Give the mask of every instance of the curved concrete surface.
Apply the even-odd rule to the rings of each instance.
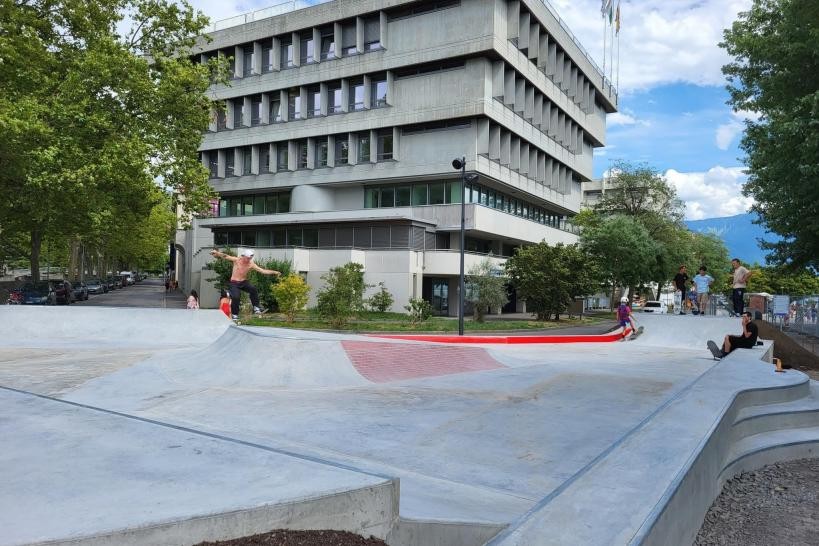
[[[105,426],[83,436],[84,450],[100,458],[71,458],[72,431],[85,431],[90,410],[168,430],[168,445],[183,445],[188,438],[201,436],[281,455],[271,467],[298,480],[305,461],[363,475],[400,479],[400,519],[384,496],[369,497],[385,504],[391,546],[449,545],[476,546],[497,530],[506,527],[491,544],[567,544],[686,543],[695,531],[727,472],[766,457],[789,457],[812,448],[819,411],[817,392],[798,371],[777,375],[764,359],[767,347],[738,351],[718,363],[712,359],[704,343],[739,331],[739,320],[707,317],[637,315],[647,332],[637,340],[618,343],[450,345],[273,329],[226,327],[206,345],[193,323],[189,346],[160,346],[146,359],[124,363],[118,370],[100,367],[62,383],[57,396],[37,410],[4,411],[3,436],[37,439],[43,418],[62,432],[43,473],[26,466],[26,452],[9,449],[0,468],[0,481],[14,485],[0,490],[0,530],[9,524],[3,514],[21,498],[42,506],[41,517],[60,518],[48,511],[48,494],[72,494],[68,484],[48,490],[51,473],[94,477],[98,461],[112,461],[107,480],[116,489],[118,469],[125,477],[139,472],[148,493],[155,483],[190,479],[185,469],[142,464],[147,453],[162,457],[162,450],[142,451],[142,446]],[[61,375],[59,357],[48,367],[26,367],[26,351],[0,347],[0,380],[9,387],[23,383],[34,391],[48,381],[31,382],[31,374]],[[132,315],[133,310],[102,310],[106,321],[118,320],[138,331],[150,315]],[[314,490],[342,493],[353,484],[342,474],[338,490],[332,477]],[[149,527],[166,513],[140,509],[130,515]],[[77,524],[92,528],[97,515],[78,512]],[[167,317],[152,316],[169,331],[178,323]],[[145,501],[139,489],[129,488],[139,508]],[[235,460],[214,458],[213,472]],[[168,332],[168,338],[185,339],[185,328]],[[216,530],[235,524],[214,506],[223,517]],[[219,499],[218,485],[201,494]],[[86,404],[82,413],[59,408]],[[26,316],[48,321],[50,315],[33,313]],[[285,499],[274,486],[273,497]],[[93,495],[86,502],[101,505]]]

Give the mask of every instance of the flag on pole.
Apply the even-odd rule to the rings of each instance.
[[[601,0],[601,14],[604,19],[608,13],[610,13],[611,8],[612,0]]]
[[[620,26],[621,22],[620,7],[620,1],[618,0],[617,9],[616,7],[615,24],[615,32],[619,35]]]

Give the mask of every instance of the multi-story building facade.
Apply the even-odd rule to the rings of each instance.
[[[198,288],[206,305],[213,289],[202,278],[202,267],[211,259],[206,251],[214,246],[253,247],[258,261],[271,257],[290,260],[315,289],[329,268],[351,261],[363,263],[367,283],[385,282],[399,311],[411,297],[425,297],[440,314],[456,315],[459,266],[461,173],[451,166],[454,158],[466,158],[466,269],[489,255],[500,264],[518,246],[542,241],[574,243],[578,236],[570,221],[582,204],[581,182],[592,179],[592,149],[605,144],[605,114],[616,110],[616,92],[545,0],[348,0],[332,1],[271,16],[264,11],[220,23],[201,46],[201,61],[217,55],[229,58],[233,77],[230,85],[214,84],[210,93],[225,106],[217,111],[201,145],[201,157],[221,198],[212,217],[196,219],[193,228],[177,235],[177,272],[186,288]],[[522,310],[514,296],[506,310]]]

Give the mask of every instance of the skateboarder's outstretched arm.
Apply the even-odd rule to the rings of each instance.
[[[232,256],[221,252],[215,249],[214,249],[210,251],[211,256],[218,258],[224,259],[228,260],[232,262],[235,262],[239,259],[235,256]]]
[[[281,272],[280,272],[276,270],[269,270],[261,267],[254,263],[251,266],[253,269],[265,275],[272,275],[281,276]]]

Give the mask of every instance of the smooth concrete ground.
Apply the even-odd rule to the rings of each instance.
[[[276,472],[285,472],[303,485],[300,494],[352,487],[348,472],[363,473],[365,480],[399,477],[401,518],[507,524],[518,521],[580,476],[716,364],[705,348],[705,340],[740,330],[738,319],[684,316],[643,317],[647,332],[639,341],[581,345],[491,346],[479,349],[496,367],[468,373],[451,373],[458,353],[445,352],[416,378],[383,382],[367,380],[361,373],[392,364],[378,361],[378,355],[397,348],[403,356],[421,353],[434,357],[437,345],[389,342],[375,338],[279,330],[223,328],[224,335],[213,345],[191,331],[190,312],[218,331],[215,312],[167,311],[164,317],[138,310],[98,309],[98,321],[125,321],[132,330],[125,353],[94,353],[94,343],[22,349],[0,328],[0,386],[56,396],[57,400],[34,400],[30,394],[3,391],[3,438],[15,438],[0,465],[0,479],[14,485],[0,490],[0,529],[29,522],[12,536],[0,531],[0,545],[19,544],[34,538],[37,519],[52,521],[52,535],[84,533],[93,528],[114,529],[125,523],[121,503],[129,497],[128,517],[144,524],[184,516],[173,507],[180,490],[161,486],[169,481],[181,484],[195,477],[184,460],[157,466],[163,447],[143,442],[145,418],[184,444],[200,433],[289,456],[275,463]],[[234,478],[244,485],[249,475],[237,473],[238,458],[217,453],[199,470],[225,477],[219,484],[202,483],[197,495],[218,499]],[[252,488],[223,503],[224,511],[261,501]],[[7,308],[0,310],[0,325],[32,319]],[[303,461],[330,466],[317,485]],[[52,309],[60,314],[39,323],[65,322],[74,308]],[[94,426],[95,419],[109,420],[111,411],[127,416],[114,425]],[[109,488],[73,488],[73,484],[95,483],[103,477]],[[50,443],[49,457],[33,457],[41,443]],[[271,485],[269,503],[289,496]],[[141,487],[132,487],[128,477],[138,468]],[[149,347],[157,329],[166,345]],[[192,337],[188,349],[170,342]],[[197,508],[203,512],[220,509],[215,503]],[[642,480],[652,480],[651,468],[643,468]],[[56,505],[48,501],[54,494],[64,500]],[[353,357],[350,343],[365,357]],[[84,405],[82,413],[66,402]],[[50,430],[38,429],[45,418]]]

